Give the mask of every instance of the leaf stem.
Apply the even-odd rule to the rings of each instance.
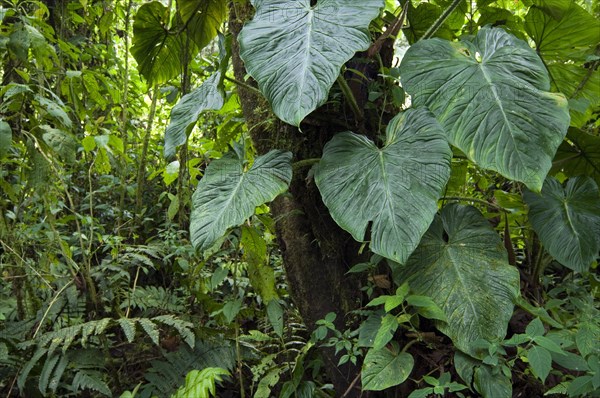
[[[440,16],[434,23],[419,40],[419,41],[431,38],[437,31],[450,15],[458,6],[463,0],[455,0]]]
[[[308,158],[310,159],[305,159],[295,162],[292,166],[294,171],[295,171],[302,168],[311,166],[317,163],[322,159],[318,158]]]
[[[342,74],[339,74],[337,80],[337,81],[341,89],[343,94],[347,100],[355,116],[357,121],[362,121],[364,117],[363,113],[358,104],[348,84],[344,78]]]
[[[226,80],[246,89],[262,95],[261,91],[258,89],[248,84],[235,79],[225,75],[222,77]]]
[[[454,201],[473,202],[483,204],[504,212],[508,212],[507,210],[500,206],[481,199],[466,197],[455,197],[457,196],[447,197],[446,196],[441,198],[441,200]]]

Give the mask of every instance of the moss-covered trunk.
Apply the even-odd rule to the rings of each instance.
[[[271,204],[271,210],[276,223],[277,233],[291,296],[308,327],[312,329],[317,321],[330,312],[337,313],[336,326],[340,331],[353,321],[345,318],[346,313],[359,306],[359,287],[356,281],[346,275],[347,269],[358,261],[358,245],[349,235],[339,228],[331,218],[312,179],[308,178],[310,166],[295,169],[289,193],[278,198]],[[245,118],[255,146],[259,153],[265,153],[274,148],[292,151],[295,161],[321,156],[323,147],[335,130],[326,125],[312,125],[301,132],[297,129],[280,121],[270,112],[268,103],[258,92],[239,86],[239,95]],[[352,365],[337,366],[339,358],[335,357],[333,350],[323,350],[327,371],[340,397],[348,388],[361,370]],[[244,21],[251,15],[251,7],[238,5],[231,10],[229,29],[233,33],[232,56],[236,80],[245,81],[246,71],[239,55],[239,46],[236,39]],[[348,392],[347,397],[359,396],[359,389]],[[251,85],[256,86],[255,82],[249,81]]]

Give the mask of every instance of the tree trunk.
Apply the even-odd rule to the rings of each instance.
[[[291,296],[309,329],[313,329],[317,320],[324,318],[327,313],[337,313],[336,326],[340,332],[355,322],[344,318],[345,314],[360,306],[360,287],[357,280],[346,275],[348,268],[359,261],[359,245],[345,232],[339,228],[331,218],[312,179],[307,178],[309,168],[295,169],[288,195],[279,196],[270,206],[276,225],[277,233]],[[278,120],[271,112],[267,101],[256,92],[242,87],[238,87],[242,109],[256,149],[261,154],[275,148],[292,151],[295,161],[321,156],[324,144],[330,139],[336,129],[331,126],[315,124],[299,130]],[[332,350],[323,350],[327,371],[339,397],[347,390],[360,371],[359,367],[349,364],[337,367],[338,359]],[[229,30],[233,33],[232,56],[236,80],[244,81],[246,73],[243,63],[239,56],[239,46],[237,36],[244,22],[251,16],[252,7],[238,4],[231,9]],[[360,395],[359,388],[345,396],[351,397]],[[249,84],[256,87],[256,83],[250,79]]]

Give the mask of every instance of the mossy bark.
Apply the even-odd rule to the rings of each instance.
[[[271,210],[276,223],[277,233],[291,296],[309,329],[314,328],[316,322],[330,312],[337,313],[336,324],[337,330],[344,330],[353,321],[344,317],[359,306],[360,287],[357,281],[346,274],[349,268],[359,261],[359,245],[345,232],[339,228],[331,218],[312,179],[308,178],[309,167],[295,169],[289,193],[278,197],[271,205]],[[265,153],[274,148],[291,151],[295,161],[321,156],[324,145],[339,128],[317,123],[313,123],[301,132],[296,128],[279,121],[271,112],[268,102],[254,90],[237,87],[243,112],[255,147],[259,153]],[[236,39],[244,21],[251,17],[252,10],[251,6],[238,3],[231,8],[229,29],[233,33],[232,54],[235,78],[240,81],[245,81],[246,71],[239,55],[239,45]],[[361,370],[352,365],[337,366],[338,360],[332,350],[323,350],[327,371],[340,397],[346,391]],[[358,388],[355,393],[351,392],[346,397],[361,395]],[[249,78],[248,84],[256,87],[256,83]]]

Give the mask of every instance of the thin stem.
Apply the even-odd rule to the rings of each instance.
[[[357,121],[362,121],[364,116],[362,111],[359,106],[348,84],[344,78],[342,74],[339,74],[337,80],[337,81],[341,89],[343,94],[347,100],[355,116]]]
[[[434,23],[419,40],[423,40],[431,38],[437,31],[450,15],[458,6],[463,0],[455,0],[440,16]]]
[[[256,88],[246,83],[240,81],[234,78],[229,77],[225,75],[222,77],[226,80],[246,89],[262,95],[262,94],[259,89]]]
[[[456,201],[471,202],[480,203],[504,212],[507,212],[507,210],[497,205],[481,199],[466,197],[459,197],[453,196],[451,197],[442,197],[441,200]]]
[[[70,280],[57,292],[49,304],[48,307],[44,313],[32,337],[32,340],[35,339],[39,331],[43,325],[44,321],[53,305],[55,304],[58,299],[58,298],[62,293],[64,291],[70,286],[73,281],[71,280]]]

